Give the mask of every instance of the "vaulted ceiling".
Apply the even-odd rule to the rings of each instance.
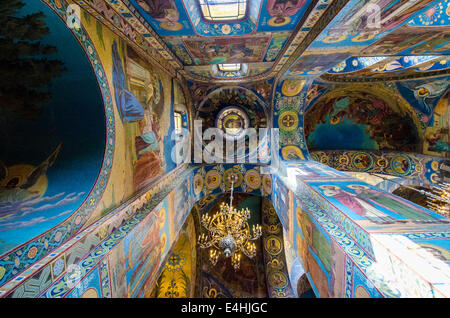
[[[382,79],[446,74],[448,70],[449,38],[450,8],[448,0],[257,0],[88,0],[85,4],[93,13],[100,14],[106,23],[112,23],[142,50],[184,75],[188,79],[201,82],[256,81],[276,76],[297,77],[314,77],[321,76],[328,81],[351,81],[369,77]],[[240,67],[232,71],[224,71],[217,65],[223,63],[241,63]]]

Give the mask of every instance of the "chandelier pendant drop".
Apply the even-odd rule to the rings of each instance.
[[[204,214],[201,220],[203,227],[207,230],[208,234],[201,234],[198,239],[198,243],[201,248],[209,248],[209,259],[213,266],[215,265],[222,254],[231,259],[232,266],[236,270],[240,268],[241,253],[245,254],[247,257],[252,258],[256,255],[256,245],[253,241],[257,240],[262,235],[262,229],[261,225],[253,225],[251,231],[248,222],[250,218],[250,212],[249,208],[238,210],[232,206],[235,175],[230,176],[231,186],[230,204],[222,203],[220,207],[220,211],[212,215]]]

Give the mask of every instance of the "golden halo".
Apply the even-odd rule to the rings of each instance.
[[[319,187],[320,189],[329,190],[339,190],[340,188],[339,186],[331,185],[320,185]]]
[[[340,121],[340,117],[336,116],[333,116],[330,120],[330,124],[335,125],[339,123]]]
[[[167,236],[166,232],[163,232],[160,239],[160,244],[161,242],[160,249],[161,251],[165,251],[166,247],[167,240]]]
[[[20,187],[22,185],[27,181],[28,177],[33,171],[37,167],[30,165],[24,165],[15,165],[7,167],[8,171],[8,177],[0,181],[0,187],[5,187],[8,182],[12,179],[17,177],[18,182],[16,187]],[[37,194],[41,197],[45,194],[48,186],[48,180],[46,175],[41,175],[35,184],[27,189],[30,193],[30,195]]]
[[[351,39],[352,42],[363,42],[373,39],[375,36],[375,34],[372,34],[367,37],[364,36],[366,35],[358,35]]]
[[[355,290],[354,298],[371,298],[369,293],[363,286],[359,285]]]
[[[293,154],[298,157],[299,160],[305,160],[305,158],[302,152],[298,147],[294,146],[287,146],[283,148],[282,147],[281,153],[282,151],[282,156],[284,160],[289,160],[289,155]]]
[[[356,184],[354,185],[348,185],[347,187],[351,189],[369,189],[369,187],[364,185]]]
[[[343,35],[337,38],[333,36],[329,36],[323,39],[322,42],[327,43],[337,43],[343,41],[347,38],[347,35]]]
[[[159,221],[160,228],[163,228],[165,224],[165,220],[166,214],[165,208],[163,208],[160,210]]]
[[[439,167],[439,163],[438,162],[434,160],[431,164],[431,168],[436,171],[438,171]]]
[[[297,247],[297,251],[298,255],[302,255],[301,252],[302,245],[302,241],[301,236],[299,232],[298,231],[296,235]]]
[[[296,213],[297,225],[300,226],[301,226],[302,222],[301,223],[302,211],[301,209],[298,205],[296,209]]]
[[[440,180],[440,178],[437,173],[432,173],[430,176],[430,180],[434,183],[438,183]]]
[[[296,95],[300,93],[303,87],[304,87],[305,81],[301,80],[297,80],[289,79],[290,80],[285,80],[282,86],[282,93],[286,96],[291,97]]]
[[[160,25],[163,29],[171,31],[177,31],[182,29],[183,27],[183,25],[178,22],[175,22],[175,24],[171,25],[166,22],[162,22]]]
[[[434,245],[429,243],[416,242],[420,247],[425,248],[436,250],[436,252],[440,252],[440,253],[444,259],[445,258],[448,262],[450,259],[450,252],[444,248],[439,246]]]
[[[256,189],[260,188],[261,184],[261,178],[258,172],[255,169],[251,169],[246,172],[244,177],[245,181],[246,184],[252,189]]]
[[[277,23],[274,21],[278,18],[276,17],[272,17],[274,18],[269,19],[268,24],[271,26],[277,27],[282,26],[288,24],[291,20],[291,18],[289,17],[283,17],[284,19],[285,20],[281,23]]]
[[[81,298],[98,298],[99,295],[96,289],[92,287],[89,287],[81,296]]]

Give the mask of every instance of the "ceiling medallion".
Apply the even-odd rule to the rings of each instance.
[[[225,108],[221,110],[217,116],[216,126],[222,134],[225,139],[232,140],[237,140],[241,138],[245,135],[246,131],[249,127],[249,119],[245,111],[239,107],[235,106],[231,106]]]
[[[220,256],[231,257],[231,264],[235,270],[240,268],[241,252],[251,259],[256,255],[256,245],[253,241],[257,240],[262,234],[262,227],[258,224],[253,226],[251,232],[248,222],[250,218],[250,212],[249,208],[238,210],[232,206],[234,182],[236,177],[232,174],[230,177],[231,186],[230,205],[223,203],[220,207],[220,211],[211,216],[208,213],[203,215],[201,221],[202,225],[207,231],[207,236],[203,233],[199,236],[198,241],[199,246],[204,249],[209,248],[209,258],[212,265],[216,264]]]

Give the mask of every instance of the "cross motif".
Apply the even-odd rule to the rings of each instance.
[[[282,119],[282,123],[287,127],[291,127],[295,122],[295,121],[292,115],[287,115]]]

